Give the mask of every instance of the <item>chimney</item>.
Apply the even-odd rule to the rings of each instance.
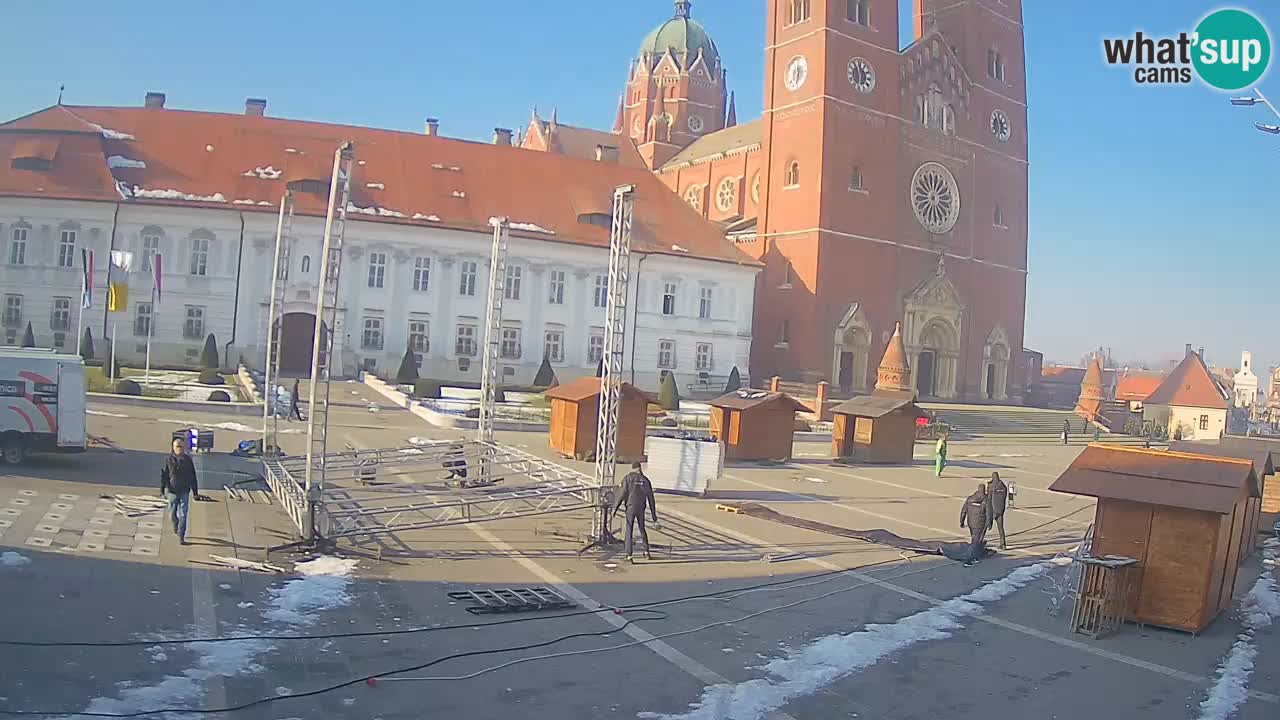
[[[1203,361],[1204,357],[1204,348],[1202,345],[1198,350],[1197,354]]]
[[[245,102],[245,109],[244,114],[247,116],[255,116],[259,117],[264,116],[268,100],[260,98],[247,98]]]
[[[512,146],[513,132],[511,129],[503,128],[495,128],[493,136],[493,144],[503,146]]]
[[[1188,356],[1193,354],[1193,347],[1191,343],[1187,343],[1185,346],[1185,354]]]
[[[150,109],[163,109],[165,105],[166,95],[160,92],[147,92],[145,96],[144,107]]]
[[[425,135],[434,137],[439,135],[439,119],[437,118],[427,117],[425,123]]]
[[[619,158],[619,150],[616,146],[601,145],[597,145],[595,149],[595,157],[598,162],[603,162],[616,163]]]

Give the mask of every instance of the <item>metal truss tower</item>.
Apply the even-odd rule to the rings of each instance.
[[[278,447],[278,416],[280,408],[272,405],[278,398],[273,385],[279,382],[280,368],[280,346],[282,326],[282,318],[288,283],[292,242],[291,228],[294,212],[293,193],[287,189],[281,199],[273,264],[273,277],[267,329],[267,348],[263,389],[265,394],[264,401],[264,419],[261,451],[264,456],[276,455]]]
[[[626,337],[625,313],[629,289],[634,185],[625,185],[615,189],[613,197],[608,281],[601,385],[595,454],[594,483],[598,489],[600,508],[592,523],[592,544],[608,543],[609,498],[613,497],[616,484],[616,453],[617,429],[623,379],[623,359]]]
[[[305,478],[305,488],[310,506],[308,527],[304,532],[304,539],[315,540],[314,507],[323,491],[326,459],[331,368],[338,359],[334,357],[334,338],[342,332],[338,316],[339,286],[347,211],[349,205],[354,148],[350,141],[343,143],[335,152],[321,257],[320,279],[321,285],[317,300],[308,403],[309,408],[308,445]]]
[[[493,468],[494,436],[494,417],[496,409],[496,396],[499,380],[502,335],[503,307],[506,290],[506,265],[510,225],[508,217],[492,219],[493,231],[490,264],[490,278],[487,301],[480,410],[478,426],[478,440],[481,445],[480,471],[478,478],[480,484],[491,484],[495,482]]]

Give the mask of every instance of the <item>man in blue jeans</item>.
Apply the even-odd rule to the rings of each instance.
[[[203,500],[207,499],[199,494],[196,473],[192,459],[187,451],[187,445],[184,438],[174,438],[172,444],[172,453],[167,459],[161,473],[161,487],[162,495],[168,498],[170,519],[174,530],[183,546],[188,544],[185,538],[188,520],[190,499]]]

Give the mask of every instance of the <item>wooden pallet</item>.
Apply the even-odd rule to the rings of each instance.
[[[1129,601],[1132,590],[1132,570],[1137,561],[1130,558],[1109,557],[1103,558],[1085,557],[1076,560],[1083,565],[1071,621],[1073,631],[1097,639],[1113,633],[1121,627],[1129,615]]]

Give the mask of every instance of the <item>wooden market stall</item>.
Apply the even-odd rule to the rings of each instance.
[[[1226,435],[1220,441],[1220,445],[1225,448],[1264,452],[1268,453],[1271,459],[1273,467],[1280,468],[1280,438],[1251,436]],[[1261,513],[1280,513],[1280,480],[1264,484],[1261,506]]]
[[[1252,461],[1259,486],[1259,497],[1250,497],[1248,502],[1240,562],[1251,556],[1258,545],[1258,534],[1262,524],[1261,509],[1269,484],[1267,478],[1275,474],[1275,469],[1271,453],[1264,449],[1254,449],[1234,443],[1230,446],[1220,442],[1179,441],[1170,444],[1169,449],[1173,451],[1242,459]]]
[[[1130,594],[1123,603],[1125,620],[1192,632],[1200,632],[1231,604],[1239,566],[1239,557],[1249,498],[1258,496],[1257,480],[1252,461],[1196,454],[1090,444],[1051,486],[1049,490],[1098,498],[1090,556],[1132,558],[1137,561],[1131,568]]]
[[[911,386],[911,376],[899,323],[890,339],[878,370],[876,388],[870,396],[859,396],[831,408],[833,419],[833,458],[838,459],[855,459],[861,462],[910,464],[913,458],[917,419],[927,414],[915,404],[915,393]]]
[[[743,388],[710,401],[710,434],[725,446],[725,457],[729,460],[790,460],[792,456],[796,412],[813,412],[810,408],[783,393]]]
[[[551,403],[549,435],[551,448],[564,456],[580,460],[590,460],[594,458],[599,409],[600,379],[595,377],[584,377],[546,391],[545,396]],[[643,459],[647,426],[647,407],[651,402],[656,403],[656,398],[627,383],[623,383],[619,413],[617,443],[617,458],[619,462],[635,462]]]

